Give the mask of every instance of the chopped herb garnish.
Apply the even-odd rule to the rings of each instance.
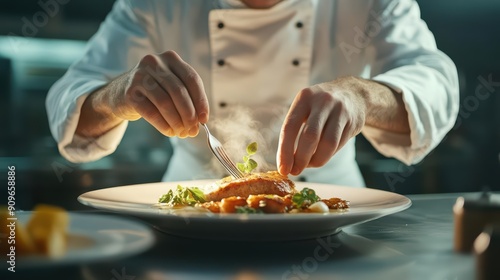
[[[249,207],[250,206],[235,206],[236,212],[237,213],[255,214],[263,214],[264,212],[262,210]]]
[[[170,206],[186,205],[193,206],[197,203],[201,203],[205,202],[205,197],[203,192],[199,188],[193,187],[191,188],[178,185],[175,191],[170,190],[159,199],[159,203],[164,203]]]
[[[249,173],[257,167],[257,163],[255,160],[251,159],[251,156],[255,154],[257,151],[258,146],[256,142],[253,142],[247,146],[246,150],[247,154],[243,158],[243,162],[241,163],[237,163],[237,168],[243,173]]]
[[[293,195],[292,198],[292,202],[296,208],[301,209],[299,208],[304,208],[316,202],[320,199],[316,194],[314,190],[307,188],[303,188],[300,192]]]

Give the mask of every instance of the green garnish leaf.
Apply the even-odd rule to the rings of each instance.
[[[292,202],[296,208],[301,209],[299,208],[304,208],[316,202],[320,199],[316,194],[314,190],[307,188],[303,188],[300,192],[293,195],[292,198]]]
[[[257,152],[257,148],[258,148],[257,142],[252,142],[252,143],[248,145],[246,149],[247,153],[249,156],[253,155]]]
[[[262,210],[249,207],[250,206],[235,206],[236,212],[236,213],[249,214],[263,214],[264,212]]]
[[[195,188],[187,188],[187,189],[190,193],[192,198],[198,202],[200,202],[202,203],[206,201],[205,199],[205,195],[204,195],[203,191],[198,188],[194,187]]]
[[[246,163],[247,166],[246,166],[249,171],[250,169],[250,171],[256,168],[257,166],[257,162],[255,160],[251,159],[249,159]]]
[[[252,143],[248,145],[246,149],[247,155],[243,156],[243,161],[242,163],[238,163],[236,164],[238,169],[243,173],[251,173],[258,166],[256,161],[252,159],[251,160],[251,156],[255,154],[257,151],[258,146],[256,142],[252,142]]]
[[[246,167],[245,163],[236,163],[238,170],[239,170],[243,173],[245,173],[246,169]]]
[[[181,205],[186,206],[193,206],[197,203],[202,203],[206,201],[203,191],[198,188],[194,187],[191,188],[178,185],[175,191],[170,190],[159,199],[159,203],[164,203],[170,206],[177,206]]]

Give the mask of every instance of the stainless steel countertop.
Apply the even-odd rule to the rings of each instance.
[[[413,195],[408,197],[413,201],[413,205],[405,211],[365,223],[348,227],[338,234],[313,240],[286,242],[231,242],[188,239],[167,235],[155,230],[156,243],[152,248],[139,255],[103,263],[83,264],[72,266],[26,270],[19,267],[14,279],[72,279],[158,280],[163,279],[335,279],[408,279],[443,280],[474,279],[474,256],[467,254],[458,254],[453,251],[453,218],[452,207],[458,196],[478,196],[477,192],[466,194],[445,194]],[[1,271],[0,278],[4,279]],[[322,248],[320,255],[318,248]]]

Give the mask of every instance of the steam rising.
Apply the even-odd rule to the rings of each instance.
[[[267,106],[259,106],[259,108],[252,108],[241,106],[229,106],[224,109],[224,113],[215,118],[211,119],[210,124],[211,129],[215,137],[219,139],[223,145],[226,151],[235,163],[244,161],[242,159],[246,152],[247,145],[253,142],[257,142],[258,146],[257,153],[251,157],[259,164],[255,171],[265,171],[276,170],[276,154],[279,137],[280,129],[288,108],[277,106],[274,104]],[[227,174],[215,157],[213,157],[210,168],[217,176],[221,177]]]

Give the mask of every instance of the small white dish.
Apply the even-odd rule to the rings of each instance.
[[[120,217],[102,215],[78,213],[70,212],[70,223],[68,233],[68,247],[65,255],[59,258],[51,258],[39,255],[20,256],[18,260],[19,262],[18,268],[27,268],[32,267],[79,264],[100,261],[107,261],[113,259],[125,257],[142,252],[151,247],[154,243],[155,239],[151,228],[141,223]],[[26,225],[32,213],[31,211],[15,213],[20,223]]]

